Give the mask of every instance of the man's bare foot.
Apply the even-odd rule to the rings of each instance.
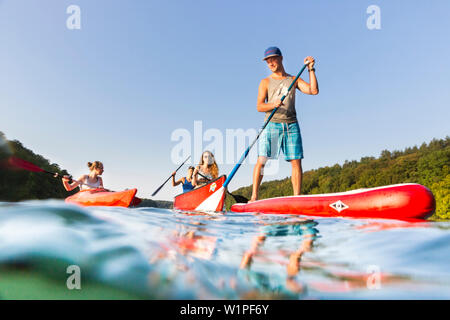
[[[248,203],[254,202],[258,200],[257,197],[252,196],[250,200],[249,199]]]

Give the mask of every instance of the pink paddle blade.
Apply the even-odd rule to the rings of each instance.
[[[24,169],[29,171],[38,172],[43,172],[44,170],[31,163],[19,158],[17,158],[13,156],[11,156],[8,161],[8,164],[11,166],[18,168]]]

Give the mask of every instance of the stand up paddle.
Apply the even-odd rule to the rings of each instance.
[[[151,195],[152,197],[156,195],[169,180],[170,180],[172,176],[171,174],[164,183]],[[174,171],[176,172],[189,160],[191,156],[190,156]]]
[[[238,170],[243,162],[249,154],[250,150],[259,138],[261,134],[268,124],[278,109],[279,108],[274,108],[273,110],[263,125],[258,134],[254,140],[246,150],[225,181],[222,187],[212,194],[208,199],[211,199],[211,201],[205,201],[205,203],[201,209],[207,211],[214,211],[218,207],[218,202],[213,199],[221,199],[220,195],[222,195],[227,191],[227,187]],[[309,63],[308,60],[303,66],[295,78],[292,82],[287,91],[282,97],[280,102],[283,102],[286,97],[290,92],[292,88]]]

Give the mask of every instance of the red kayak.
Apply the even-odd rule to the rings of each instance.
[[[374,188],[362,189],[339,193],[280,197],[261,200],[246,204],[239,203],[232,205],[231,211],[236,212],[254,212],[276,214],[294,214],[333,217],[376,218],[399,219],[423,219],[433,214],[435,210],[435,200],[431,191],[427,188],[419,184],[399,184]]]
[[[189,191],[179,195],[175,197],[173,207],[175,209],[187,211],[212,211],[203,209],[206,208],[210,208],[212,202],[214,205],[214,211],[219,212],[223,210],[224,203],[225,199],[225,192],[223,192],[222,186],[226,179],[225,174],[203,186]]]
[[[76,204],[84,206],[115,206],[126,207],[133,206],[138,204],[142,201],[135,196],[137,192],[137,189],[131,189],[123,191],[113,192],[102,189],[95,189],[91,190],[84,190],[77,193],[65,199],[65,202],[70,203]]]

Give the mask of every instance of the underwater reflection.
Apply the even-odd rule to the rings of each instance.
[[[280,298],[285,297],[289,297],[290,293],[301,294],[306,292],[306,287],[297,277],[301,268],[301,261],[304,254],[312,250],[314,241],[317,237],[319,232],[315,227],[318,223],[312,220],[295,217],[294,220],[275,223],[259,222],[263,225],[259,229],[260,234],[254,237],[249,249],[244,252],[240,265],[240,275],[242,279],[252,283],[259,292],[249,292],[243,298],[262,298],[269,293],[278,294]],[[279,277],[278,281],[272,281],[275,279],[268,279],[269,275],[265,275],[260,272],[251,271],[252,265],[255,259],[260,258],[267,263],[269,259],[264,259],[264,253],[261,249],[269,237],[284,237],[288,236],[296,236],[298,244],[296,250],[289,252],[282,249],[278,249],[280,255],[287,256],[287,262],[284,261],[285,267],[284,284],[280,280],[283,276]],[[271,260],[281,265],[283,262]]]

